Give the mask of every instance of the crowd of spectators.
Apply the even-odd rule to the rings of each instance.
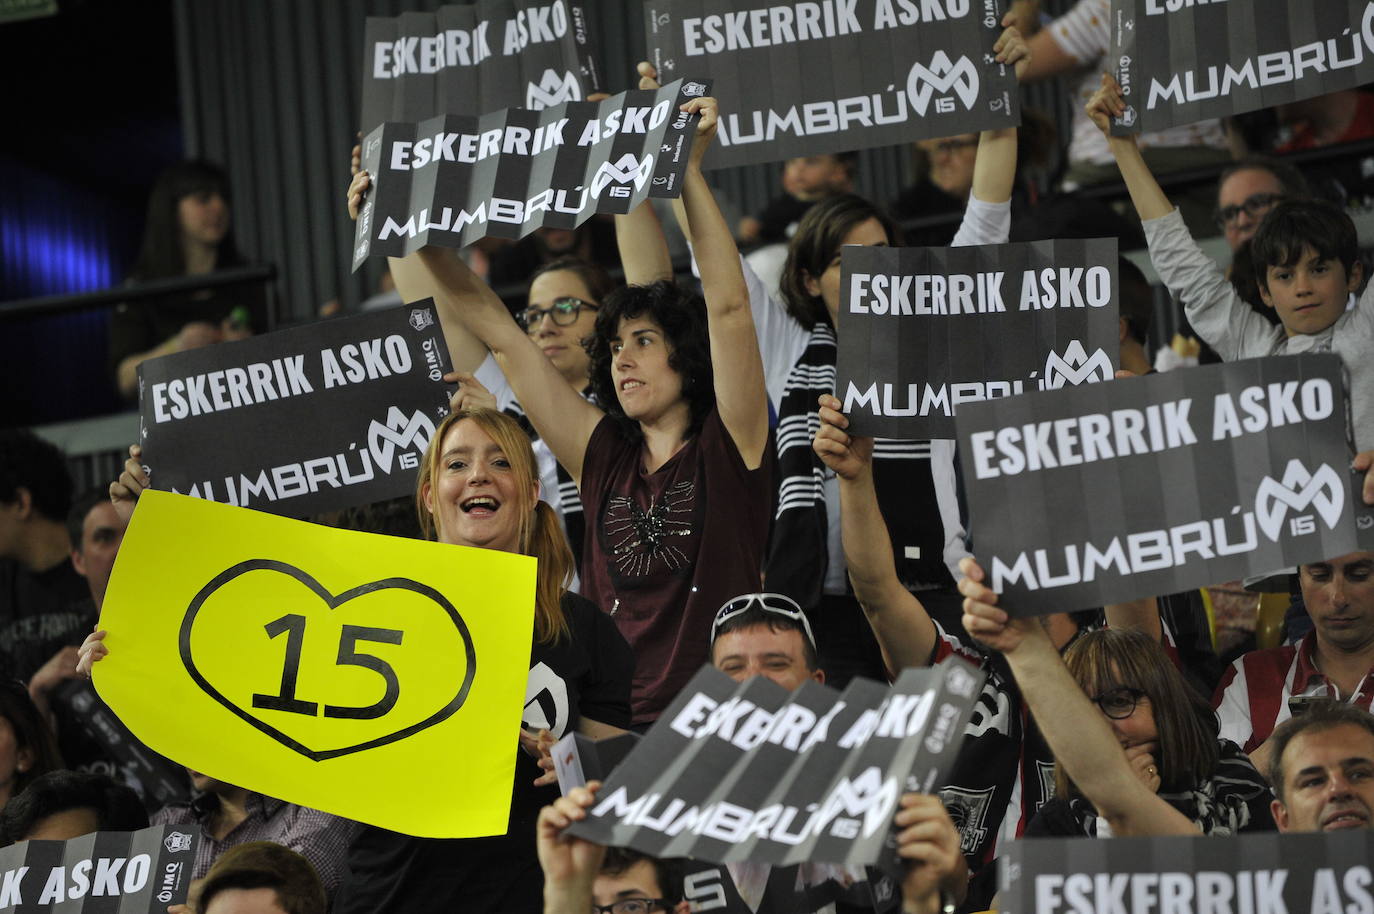
[[[0,845],[165,824],[201,827],[189,912],[544,911],[548,914],[688,912],[684,865],[565,835],[595,801],[597,782],[559,794],[549,747],[570,732],[598,740],[647,730],[705,662],[740,681],[760,674],[791,690],[810,680],[839,686],[953,658],[983,670],[987,681],[952,772],[936,793],[903,795],[894,820],[900,880],[861,868],[842,874],[807,867],[720,871],[730,898],[792,892],[830,878],[846,883],[833,910],[862,910],[861,898],[899,897],[905,911],[984,911],[995,905],[997,859],[1013,841],[1050,837],[1370,830],[1374,816],[1374,552],[1331,556],[1290,573],[1293,625],[1287,642],[1220,659],[1200,595],[1185,593],[1026,620],[1008,612],[970,551],[952,441],[882,441],[851,434],[834,389],[842,246],[902,243],[888,210],[855,194],[857,155],[811,155],[785,163],[780,197],[732,229],[700,169],[718,120],[714,98],[684,106],[701,116],[677,214],[699,282],[676,280],[667,234],[650,205],[574,232],[549,230],[472,257],[433,247],[389,263],[400,301],[435,300],[458,388],[416,474],[417,530],[395,522],[395,505],[320,521],[539,558],[529,692],[555,687],[567,703],[529,703],[510,750],[518,757],[507,832],[490,838],[443,840],[395,834],[186,770],[185,798],[157,797],[101,739],[76,691],[108,651],[98,619],[125,529],[153,475],[136,446],[110,490],[75,495],[62,453],[28,430],[0,430]],[[1355,225],[1338,203],[1321,199],[1282,154],[1374,133],[1369,95],[1351,91],[1280,110],[1281,138],[1268,150],[1238,149],[1240,131],[1215,120],[1138,139],[1110,137],[1106,120],[1125,108],[1117,85],[1097,72],[1107,45],[1108,0],[1082,0],[1050,22],[1033,0],[1015,0],[993,54],[1027,82],[1074,74],[1078,104],[1055,187],[1025,174],[1026,140],[1014,128],[921,142],[922,179],[890,199],[902,219],[958,214],[941,245],[999,244],[1050,194],[1058,213],[1074,213],[1075,190],[1121,179],[1130,201],[1092,225],[1120,223],[1147,243],[1152,266],[1194,331],[1223,360],[1324,349],[1346,362],[1363,500],[1374,505],[1374,323]],[[137,281],[208,272],[243,263],[229,233],[228,185],[216,167],[187,162],[158,181]],[[118,310],[110,361],[121,391],[133,393],[139,361],[265,329],[260,303],[212,294]],[[1148,346],[1154,295],[1142,272],[1121,262],[1120,367],[1138,375],[1156,370]],[[1171,200],[1153,176],[1205,164],[1220,168],[1218,185]],[[347,204],[355,217],[371,187],[356,155]],[[1220,231],[1233,262],[1219,267],[1193,239]],[[492,286],[526,282],[526,303],[512,315]],[[640,65],[640,87],[656,87],[652,67]]]

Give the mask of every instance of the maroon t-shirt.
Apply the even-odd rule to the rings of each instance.
[[[581,576],[583,593],[612,616],[635,653],[636,667],[632,685],[633,722],[639,724],[653,721],[708,658],[710,626],[716,611],[731,596],[758,591],[771,507],[773,444],[758,470],[748,470],[714,407],[699,433],[655,473],[644,473],[640,442],[628,440],[614,419],[604,417],[590,437],[580,483],[587,525]]]

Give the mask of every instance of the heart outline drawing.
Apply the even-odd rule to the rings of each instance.
[[[288,563],[270,559],[252,559],[241,562],[218,574],[199,591],[188,606],[179,631],[178,646],[181,659],[188,673],[199,688],[244,721],[286,747],[316,762],[323,761],[397,742],[440,723],[457,712],[465,702],[475,676],[476,653],[470,632],[458,611],[440,592],[420,582],[400,577],[387,578],[354,587],[337,595],[332,594],[308,573]],[[350,746],[325,750],[311,749],[275,727],[238,706],[213,686],[197,667],[191,653],[190,638],[196,616],[209,597],[228,582],[246,573],[258,570],[268,570],[285,574],[305,586],[325,603],[331,611],[357,597],[383,589],[398,589],[411,591],[431,600],[447,613],[464,642],[466,669],[464,679],[455,696],[443,707],[426,718],[394,732]]]

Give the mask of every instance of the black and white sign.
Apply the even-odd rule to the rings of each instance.
[[[1127,112],[1113,123],[1113,133],[1119,135],[1152,131],[1267,108],[1362,85],[1374,80],[1374,1],[1359,0],[1112,0],[1110,60],[1125,97]]]
[[[374,130],[364,141],[362,166],[372,176],[373,188],[356,222],[353,266],[355,270],[371,255],[403,256],[430,244],[460,247],[487,236],[517,239],[541,227],[575,228],[596,213],[625,213],[649,197],[678,197],[699,118],[678,109],[690,99],[709,93],[709,83],[679,80],[656,91],[632,90],[599,102],[570,102],[536,111],[514,108],[477,117],[449,115],[417,123],[388,123]]]
[[[954,434],[954,417],[962,403],[1111,379],[1119,337],[1115,238],[941,248],[900,248],[849,246],[843,248],[836,391],[856,433],[906,439],[947,438]]]
[[[716,863],[890,864],[892,819],[902,792],[929,792],[941,783],[960,746],[964,725],[982,686],[982,674],[957,659],[932,668],[906,670],[891,688],[857,677],[842,694],[810,680],[792,693],[761,676],[739,684],[712,667],[703,667],[604,785],[587,819],[571,827],[571,833],[603,844],[628,846],[657,857],[688,857]]]
[[[1019,97],[1013,69],[996,62],[991,50],[1001,32],[1002,4],[994,0],[832,0],[779,4],[756,0],[645,0],[647,53],[664,81],[699,73],[715,79],[723,114],[716,145],[705,161],[714,168],[903,143],[927,137],[949,136],[1019,124]]]
[[[140,436],[153,487],[225,503],[299,517],[413,493],[416,468],[437,424],[447,415],[449,398],[441,376],[449,370],[448,351],[431,302],[332,320],[145,361],[139,368]]]
[[[999,859],[999,910],[1004,914],[1084,914],[1107,911],[1135,914],[1190,912],[1290,914],[1343,914],[1374,909],[1374,832],[1347,830],[1328,834],[1255,833],[1222,839],[1205,837],[1036,839],[1011,842]]]
[[[52,911],[73,914],[83,911],[164,914],[169,906],[186,903],[200,832],[197,826],[154,826],[135,832],[97,832],[66,841],[31,840],[0,849],[0,913],[29,914]]]
[[[64,681],[52,690],[49,700],[60,715],[76,722],[80,728],[107,756],[115,761],[125,779],[138,785],[146,803],[155,807],[190,802],[190,784],[185,767],[151,750],[138,739],[98,695],[90,681],[78,678]]]
[[[1075,610],[1237,579],[1354,552],[1374,534],[1374,512],[1358,496],[1363,474],[1353,473],[1340,357],[1310,354],[1247,360],[966,405],[956,420],[973,549],[1008,612],[1025,615]]]
[[[363,62],[362,127],[365,134],[387,121],[414,122],[445,114],[478,115],[510,107],[547,108],[604,90],[588,16],[588,4],[564,0],[480,0],[476,3],[446,5],[433,12],[408,12],[396,17],[369,17],[366,25]]]

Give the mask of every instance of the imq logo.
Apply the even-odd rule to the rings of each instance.
[[[177,831],[172,831],[167,834],[164,839],[164,845],[170,853],[184,852],[190,850],[192,843],[192,836],[188,834]]]
[[[579,81],[572,72],[565,72],[561,78],[554,69],[546,69],[538,84],[528,83],[525,107],[534,110],[540,110],[558,105],[570,101],[577,101],[581,99],[581,89]]]
[[[633,182],[636,190],[642,190],[652,174],[654,158],[651,154],[646,154],[642,160],[637,159],[633,153],[626,153],[616,163],[606,162],[601,165],[591,182],[590,193],[593,198],[599,198],[603,190],[612,183],[623,185]],[[615,197],[631,197],[630,187],[618,186],[609,188],[608,195]]]
[[[397,407],[391,406],[384,424],[372,419],[368,429],[368,446],[373,462],[381,472],[390,473],[395,450],[400,450],[399,467],[408,470],[418,468],[420,454],[424,451],[435,432],[434,425],[422,411],[416,411],[409,418]]]
[[[1344,491],[1341,479],[1334,469],[1324,463],[1314,473],[1310,473],[1300,460],[1292,459],[1286,466],[1281,482],[1266,476],[1261,481],[1256,493],[1255,516],[1260,528],[1270,540],[1277,541],[1290,511],[1295,515],[1287,521],[1290,534],[1296,536],[1316,532],[1316,526],[1313,514],[1300,512],[1315,511],[1330,529],[1334,529],[1341,518],[1344,502]]]
[[[433,325],[434,321],[432,314],[428,310],[422,309],[413,309],[410,313],[408,320],[409,325],[417,332],[423,331],[428,327]]]
[[[1074,386],[1095,380],[1112,380],[1113,370],[1109,355],[1099,347],[1090,358],[1080,340],[1072,340],[1066,348],[1063,357],[1053,351],[1048,354],[1040,386],[1044,390],[1063,388],[1066,383]]]
[[[956,63],[941,49],[934,55],[928,68],[919,62],[914,64],[909,72],[906,89],[910,102],[918,115],[925,115],[932,96],[936,96],[935,109],[936,113],[953,113],[956,109],[956,96],[966,109],[972,109],[979,92],[978,73],[974,63],[967,56],[961,56]]]

